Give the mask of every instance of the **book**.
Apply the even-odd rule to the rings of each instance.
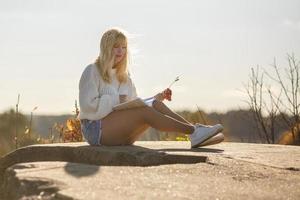
[[[134,108],[141,107],[149,106],[151,107],[155,99],[154,97],[146,98],[147,99],[142,99],[138,97],[134,99],[114,106],[113,109],[114,110],[121,110]],[[177,76],[175,80],[169,85],[168,89],[170,90],[171,86],[176,82],[179,81],[179,76]],[[171,99],[168,99],[171,97],[167,98],[170,102]]]
[[[152,106],[152,104],[155,99],[154,97],[146,98],[147,99],[142,99],[138,97],[134,99],[114,106],[113,109],[114,110],[122,110],[135,108],[148,106]]]

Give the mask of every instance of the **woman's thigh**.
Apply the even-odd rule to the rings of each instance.
[[[102,132],[101,141],[100,143],[104,145],[125,145],[130,144],[134,141],[132,141],[133,136],[138,135],[139,135],[141,131],[145,130],[145,126],[148,126],[144,120],[143,116],[143,108],[138,108],[134,109],[131,109],[118,111],[114,111],[104,118],[102,120]]]

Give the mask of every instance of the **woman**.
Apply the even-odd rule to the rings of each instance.
[[[162,92],[155,95],[152,106],[116,111],[111,108],[117,104],[131,100],[137,97],[135,86],[130,77],[127,70],[128,58],[128,51],[127,47],[128,41],[125,33],[119,29],[114,28],[106,31],[101,38],[100,47],[100,54],[94,63],[87,66],[82,74],[79,85],[79,101],[80,109],[79,118],[81,122],[81,129],[85,138],[90,145],[128,145],[133,144],[142,133],[150,126],[161,131],[166,131],[190,134],[191,146],[196,148],[204,141],[222,131],[223,127],[219,124],[212,126],[195,125],[195,126],[168,108],[163,102],[164,99],[170,98],[171,90],[167,89]]]

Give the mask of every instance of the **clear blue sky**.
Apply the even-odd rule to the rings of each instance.
[[[99,41],[103,32],[108,28],[118,26],[128,31],[132,36],[130,40],[133,53],[133,63],[130,69],[140,96],[145,97],[151,96],[168,85],[177,75],[181,75],[181,79],[173,88],[173,101],[166,104],[175,109],[196,109],[196,104],[207,111],[225,111],[247,106],[243,101],[247,97],[242,93],[243,83],[247,82],[251,67],[259,65],[269,68],[275,56],[280,65],[285,65],[286,53],[294,53],[299,60],[300,56],[300,1],[296,0],[217,0],[190,0],[186,1],[176,0],[169,1],[159,0],[144,1],[136,0],[116,1],[78,0],[0,0],[0,112],[16,105],[18,92],[21,94],[20,105],[21,112],[29,113],[35,106],[39,106],[35,113],[40,114],[54,114],[71,113],[74,109],[74,102],[78,97],[78,83],[82,72],[87,65],[95,60],[99,52]]]

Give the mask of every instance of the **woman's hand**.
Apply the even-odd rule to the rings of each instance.
[[[166,99],[169,101],[171,101],[172,94],[172,90],[168,88],[163,91],[164,97]]]
[[[127,101],[127,95],[119,95],[120,104],[121,103],[123,103]]]
[[[162,92],[157,94],[157,95],[154,96],[155,99],[159,101],[163,101],[164,99],[168,99],[166,100],[171,101],[172,91],[172,90],[168,88],[166,89]]]

